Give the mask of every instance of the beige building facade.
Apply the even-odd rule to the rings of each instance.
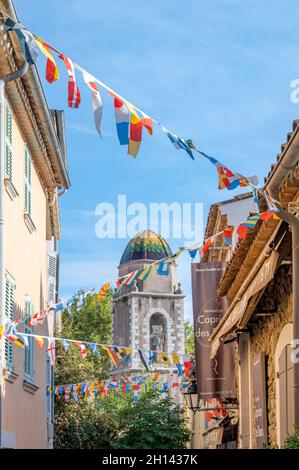
[[[56,301],[57,293],[57,241],[60,237],[59,204],[59,193],[69,187],[64,141],[63,114],[48,109],[35,65],[26,66],[21,48],[14,32],[6,34],[0,31],[0,63],[1,101],[0,130],[1,134],[0,231],[1,280],[0,284],[1,324],[5,325],[21,316],[41,311]],[[51,399],[46,397],[46,385],[51,383],[52,371],[47,359],[47,342],[40,351],[33,338],[29,338],[29,348],[23,349],[5,340],[1,339],[0,374],[1,448],[46,448],[52,446],[53,428],[53,413]],[[44,324],[24,331],[43,335],[52,334],[54,318],[49,317]],[[0,0],[0,9],[16,19],[16,14],[12,2]],[[21,77],[8,81],[4,78],[15,71],[20,71]]]

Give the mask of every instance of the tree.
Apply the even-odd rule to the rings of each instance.
[[[54,447],[59,448],[72,448],[76,447],[89,448],[89,440],[94,441],[95,428],[99,438],[106,424],[109,425],[109,420],[106,416],[105,422],[100,421],[100,416],[95,412],[95,408],[87,401],[81,400],[77,406],[72,400],[66,405],[60,397],[55,399],[55,426]],[[96,295],[87,296],[84,306],[78,311],[74,302],[70,316],[65,309],[62,315],[62,327],[57,332],[57,336],[72,339],[109,344],[111,340],[111,306],[112,290],[98,303]],[[82,360],[80,349],[71,343],[69,349],[65,351],[60,342],[56,343],[56,359],[54,372],[55,384],[73,384],[91,380],[101,380],[108,377],[110,368],[110,362],[107,354],[99,349],[99,357],[88,351],[87,359]],[[105,445],[105,439],[102,444]],[[105,432],[101,435],[105,436]]]
[[[79,392],[79,402],[75,403],[71,397],[67,404],[61,396],[55,397],[55,425],[54,448],[95,448],[99,449],[128,448],[142,448],[146,449],[157,448],[185,448],[189,438],[189,433],[181,409],[168,395],[162,397],[160,392],[152,388],[146,392],[140,393],[138,401],[134,401],[132,392],[124,394],[110,390],[108,398],[103,398],[99,396],[86,398]],[[111,304],[112,292],[109,292],[99,304],[95,295],[87,297],[85,305],[79,312],[73,304],[71,317],[64,311],[63,316],[62,329],[56,335],[66,338],[111,344]],[[86,359],[82,360],[79,348],[72,344],[67,353],[58,341],[56,348],[55,384],[73,384],[88,381],[97,381],[109,378],[110,364],[107,354],[99,348],[99,358],[89,352]]]
[[[192,354],[194,351],[195,346],[194,339],[194,329],[190,322],[189,321],[185,321],[184,324],[185,344],[185,354]]]
[[[162,399],[158,390],[153,389],[140,394],[137,402],[135,402],[131,393],[123,395],[116,392],[110,392],[108,397],[103,399],[97,397],[94,401],[89,403],[85,399],[81,399],[79,404],[70,403],[65,406],[70,409],[67,414],[60,414],[58,422],[58,432],[56,432],[56,447],[63,448],[132,449],[175,449],[186,448],[189,438],[189,431],[186,425],[186,421],[180,408],[168,394]]]
[[[286,439],[285,440],[283,449],[299,449],[299,428],[298,426],[294,428],[294,433],[292,434],[288,434]]]
[[[99,303],[95,295],[91,296],[87,296],[84,306],[78,311],[74,302],[69,316],[65,311],[62,318],[62,328],[56,335],[67,338],[92,342],[105,343],[109,344],[111,341],[111,304],[112,292],[109,292]],[[99,380],[108,376],[110,368],[110,363],[107,354],[99,349],[99,353],[98,357],[89,351],[86,359],[82,360],[79,348],[71,344],[69,351],[66,352],[60,342],[57,342],[56,349],[55,378],[55,383],[60,384],[76,383],[86,380]]]
[[[168,394],[162,399],[160,392],[155,389],[151,389],[148,391],[140,394],[137,401],[133,401],[131,396],[112,396],[113,406],[111,406],[109,400],[104,401],[104,409],[112,411],[112,417],[119,424],[111,444],[111,448],[132,449],[175,449],[186,448],[189,438],[189,431],[186,425],[186,420],[181,409]]]

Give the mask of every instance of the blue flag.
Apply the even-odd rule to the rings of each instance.
[[[160,262],[157,271],[158,276],[159,275],[161,275],[168,276],[170,271],[170,265],[163,262]]]
[[[38,47],[34,37],[31,32],[22,25],[18,23],[11,18],[6,18],[4,25],[4,31],[6,32],[10,30],[13,30],[18,38],[21,47],[23,51],[26,62],[30,65],[34,64],[38,57]]]
[[[162,128],[164,132],[165,132],[169,139],[177,150],[178,150],[182,149],[186,151],[190,157],[194,160],[194,157],[191,150],[188,146],[184,139],[183,139],[172,133],[163,127]]]

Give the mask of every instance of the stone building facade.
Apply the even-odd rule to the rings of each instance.
[[[299,229],[298,216],[299,186],[299,155],[298,151],[299,133],[298,121],[295,121],[285,143],[281,147],[281,151],[265,180],[264,190],[279,202],[282,209],[277,209],[276,213],[278,217],[267,220],[260,220],[248,233],[245,239],[239,239],[232,251],[227,254],[226,268],[218,287],[218,296],[227,298],[229,305],[222,319],[211,336],[211,359],[215,355],[220,343],[234,341],[236,346],[236,365],[238,376],[238,397],[240,417],[238,436],[238,448],[262,448],[263,446],[282,447],[288,434],[292,434],[298,421],[297,413],[299,402],[298,392],[295,386],[296,374],[296,363],[292,358],[292,341],[296,339],[295,318],[298,322],[298,309],[296,279],[298,279],[294,235]],[[259,193],[260,213],[268,209],[265,198]]]
[[[158,275],[159,262],[148,280],[135,282],[131,287],[123,286],[116,293],[113,300],[112,321],[112,340],[113,344],[132,348],[135,351],[140,349],[160,351],[169,354],[175,353],[184,355],[184,311],[183,302],[184,296],[177,280],[175,263],[170,264],[168,271]],[[143,269],[150,264],[171,255],[171,251],[165,240],[160,236],[149,230],[145,230],[132,239],[127,246],[121,259],[119,267],[119,277],[134,271]],[[126,365],[126,369],[117,370],[114,372],[129,373],[136,371],[140,371],[142,367],[138,354],[134,353],[130,362]]]

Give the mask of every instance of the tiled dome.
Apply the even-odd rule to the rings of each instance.
[[[121,259],[120,264],[121,265],[134,260],[158,260],[172,255],[171,249],[165,240],[161,236],[150,230],[146,229],[138,234],[132,239],[130,241],[125,249]]]

